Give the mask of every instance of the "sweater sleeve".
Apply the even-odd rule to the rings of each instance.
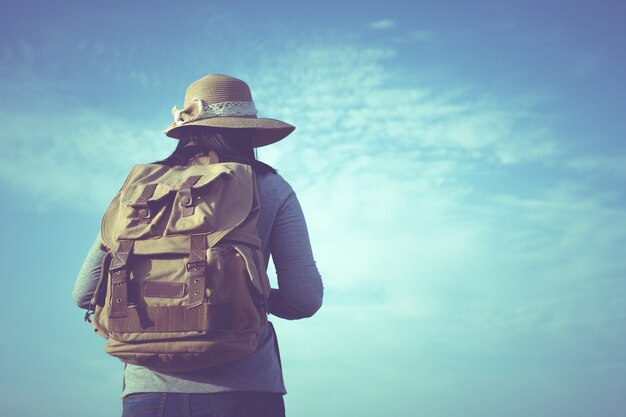
[[[88,253],[76,279],[72,295],[75,304],[82,308],[87,308],[94,293],[101,273],[102,261],[105,253],[100,247],[100,232],[96,238]]]
[[[292,320],[310,317],[321,307],[323,295],[323,284],[314,260],[304,216],[300,205],[295,193],[288,183],[283,180],[278,183],[278,189],[279,201],[283,201],[278,210],[270,236],[270,249],[276,270],[279,289],[272,289],[269,299],[269,307],[270,313],[279,317]]]

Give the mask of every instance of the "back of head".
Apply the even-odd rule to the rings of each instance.
[[[182,166],[189,165],[193,159],[199,156],[208,156],[210,151],[216,152],[219,162],[236,162],[251,165],[254,171],[258,174],[269,172],[276,173],[274,168],[256,159],[254,150],[255,130],[242,128],[237,129],[227,128],[218,128],[199,126],[188,126],[181,134],[177,147],[169,157],[159,163],[170,166]]]

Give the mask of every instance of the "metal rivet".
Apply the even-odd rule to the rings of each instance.
[[[117,287],[121,287],[122,285],[122,283],[117,283],[115,284]]]
[[[200,292],[196,290],[194,293],[194,295],[198,295],[199,293]]]
[[[121,303],[122,299],[120,298],[119,297],[116,301],[116,303]]]
[[[194,283],[199,283],[199,278],[195,278],[197,279],[194,279]]]
[[[181,199],[183,205],[187,205],[191,203],[191,198],[188,196],[186,196],[182,198],[182,201]]]
[[[148,218],[149,216],[149,211],[146,209],[141,209],[139,212],[139,217],[142,218]]]
[[[117,275],[121,274],[121,271],[119,270],[114,272],[116,273],[114,274],[119,274]]]

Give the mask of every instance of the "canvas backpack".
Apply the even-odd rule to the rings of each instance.
[[[267,300],[270,288],[256,227],[260,208],[254,173],[249,165],[234,163],[173,167],[157,164],[136,165],[104,215],[101,227],[102,247],[108,251],[103,261],[102,274],[92,301],[94,311],[92,324],[96,332],[107,339],[106,351],[125,362],[168,372],[180,372],[216,366],[237,360],[256,350],[256,336],[267,323]]]

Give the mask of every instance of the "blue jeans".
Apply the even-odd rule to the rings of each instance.
[[[225,393],[203,394],[168,393],[140,393],[127,395],[123,400],[123,412],[122,417],[265,417],[285,417],[285,412],[282,394],[258,392],[223,392]]]

